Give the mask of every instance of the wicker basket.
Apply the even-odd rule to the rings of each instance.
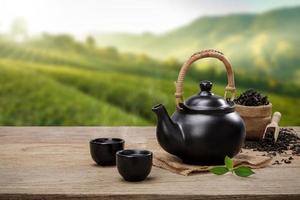
[[[270,123],[272,114],[272,104],[270,103],[271,104],[260,106],[245,106],[236,104],[235,110],[239,113],[243,120],[244,120],[246,128],[246,139],[253,140],[255,140],[262,139],[266,126]]]

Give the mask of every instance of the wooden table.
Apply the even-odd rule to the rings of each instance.
[[[0,132],[0,199],[117,199],[127,198],[132,199],[182,199],[186,198],[193,199],[286,199],[300,199],[300,159],[294,160],[292,164],[281,166],[272,166],[262,169],[255,170],[256,174],[248,178],[242,178],[229,174],[222,176],[217,176],[209,173],[187,176],[178,175],[165,170],[153,167],[150,177],[141,183],[129,183],[122,180],[115,167],[99,167],[94,164],[89,153],[89,140],[98,137],[120,137],[125,139],[127,143],[144,143],[155,140],[155,127],[43,127],[1,127]],[[297,128],[299,134],[300,129]]]

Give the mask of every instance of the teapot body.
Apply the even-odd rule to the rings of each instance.
[[[225,156],[232,157],[239,153],[243,144],[245,137],[245,127],[242,119],[236,112],[220,113],[202,113],[202,114],[185,111],[176,111],[170,118],[180,127],[184,138],[181,152],[176,155],[182,159],[184,163],[208,165],[213,165],[224,164],[224,160]]]
[[[224,164],[224,158],[227,156],[232,157],[239,153],[245,138],[245,128],[243,120],[235,110],[235,105],[233,101],[234,97],[236,91],[232,66],[223,53],[215,50],[205,50],[193,54],[183,65],[180,70],[175,86],[176,111],[170,118],[163,105],[160,104],[153,107],[152,109],[156,114],[158,119],[157,124],[157,139],[162,148],[166,151],[181,158],[185,163],[207,165],[219,165]],[[227,80],[228,84],[225,88],[225,92],[224,97],[216,95],[212,92],[212,82],[205,80],[200,82],[200,92],[190,97],[184,101],[183,94],[183,86],[184,78],[188,70],[192,63],[200,59],[212,57],[222,61],[225,66],[227,73]],[[227,96],[231,93],[231,97]]]

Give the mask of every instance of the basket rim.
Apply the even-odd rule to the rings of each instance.
[[[265,108],[272,107],[272,103],[267,104],[267,105],[253,106],[247,106],[235,103],[235,106],[237,106],[245,108],[250,108],[248,109],[255,108]]]

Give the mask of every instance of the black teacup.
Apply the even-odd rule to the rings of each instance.
[[[120,174],[126,181],[136,182],[137,181],[141,181],[145,179],[149,174],[151,170],[152,166],[152,159],[153,155],[152,152],[145,150],[133,150],[127,149],[129,150],[122,150],[117,152],[117,167]]]
[[[121,150],[124,149],[124,140],[119,138],[96,138],[98,139],[91,140],[90,143],[90,152],[93,159],[98,165],[107,166],[111,166],[116,164],[116,152]]]

